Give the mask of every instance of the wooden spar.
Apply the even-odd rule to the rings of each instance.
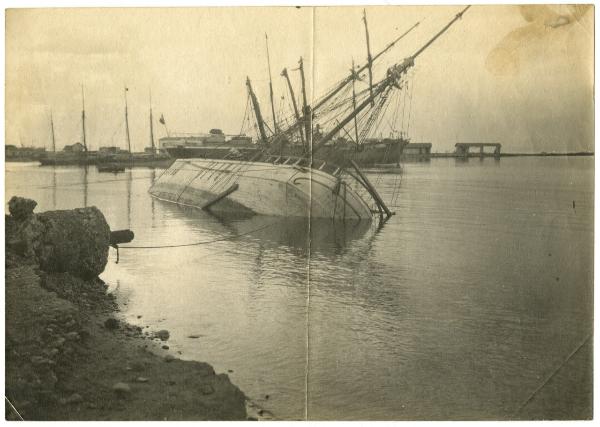
[[[54,130],[53,119],[52,112],[51,110],[50,122],[51,128],[52,146],[53,152],[56,153],[55,135]]]
[[[377,204],[379,209],[384,211],[389,219],[393,214],[386,205],[383,200],[378,193],[375,188],[368,179],[362,172],[358,166],[354,161],[355,160],[350,160],[350,162],[363,182],[364,185]]]
[[[202,210],[207,210],[212,206],[229,195],[235,191],[239,189],[239,187],[238,183],[234,183],[234,184],[229,187],[229,188],[217,195],[212,199],[210,200],[201,207]]]
[[[370,50],[370,42],[367,21],[366,15],[366,11],[367,10],[363,9],[363,20],[365,28],[366,39],[367,53],[367,63],[369,78],[369,87],[371,98],[373,94],[373,87],[372,62],[373,61]],[[374,106],[374,101],[372,98],[371,106]]]
[[[258,127],[260,135],[262,142],[267,143],[267,136],[265,131],[263,118],[261,112],[257,97],[256,96],[253,91],[249,77],[247,77],[246,83],[252,103],[254,109]]]
[[[413,59],[420,55],[423,51],[427,48],[438,38],[452,25],[459,19],[461,19],[463,14],[471,7],[470,5],[465,7],[462,11],[457,14],[453,20],[452,20],[441,30],[431,39],[424,45],[413,55]]]
[[[274,93],[273,88],[271,71],[270,62],[268,42],[268,37],[265,32],[266,47],[268,67],[269,76],[269,80],[270,98],[272,114],[273,124],[273,132],[276,133],[278,132],[278,127],[275,113],[274,100]]]
[[[126,86],[124,90],[125,106],[125,121],[126,137],[129,154],[130,160],[132,157],[131,145],[130,136],[128,118],[127,92],[129,90]]]
[[[339,85],[331,92],[313,106],[313,112],[320,108],[324,104],[346,86],[347,84],[352,81],[354,73],[351,74],[339,83]],[[382,50],[372,58],[372,62],[376,61],[380,57],[386,52],[392,48],[395,44],[403,38],[421,23],[418,22],[415,24],[405,32],[390,43]],[[356,74],[359,74],[368,68],[368,64],[361,66],[357,71],[356,69]]]
[[[307,102],[306,88],[304,71],[303,64],[303,60],[300,56],[299,65],[299,69],[301,76],[301,81],[303,100],[303,115],[302,119],[304,123],[306,140],[307,143],[305,148],[308,153],[310,150],[312,139],[311,123],[311,119],[310,108]]]
[[[82,98],[82,135],[84,150],[86,154],[88,150],[87,145],[86,137],[85,116],[85,110],[84,93],[84,89],[82,84],[81,88]]]
[[[357,77],[358,79],[358,74],[356,74],[352,81],[353,106],[353,109],[356,109],[356,100],[355,85],[355,81]],[[354,126],[355,130],[356,144],[360,144],[357,122],[357,116],[354,116]],[[354,64],[354,59],[352,62],[352,71],[354,72],[355,65]]]
[[[149,112],[150,130],[150,138],[152,153],[153,157],[155,154],[155,144],[154,140],[153,123],[152,105],[151,98],[151,90],[150,92],[150,108]]]
[[[459,13],[444,27],[424,45],[410,57],[405,59],[402,63],[397,64],[389,68],[386,77],[375,85],[373,93],[358,106],[335,127],[319,141],[318,145],[313,147],[313,154],[335,136],[339,132],[341,128],[345,126],[377,97],[381,93],[389,86],[397,83],[399,79],[408,69],[414,65],[414,60],[428,47],[454,24],[457,20],[461,18],[464,13],[470,6],[468,6]]]
[[[297,122],[300,122],[300,116],[292,87],[287,70],[285,67],[281,73],[281,75],[286,79],[289,90],[295,115]],[[303,147],[305,144],[305,140],[303,130],[301,126],[299,126],[299,132]]]

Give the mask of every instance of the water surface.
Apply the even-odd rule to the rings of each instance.
[[[213,243],[170,249],[121,249],[119,265],[113,249],[103,278],[121,301],[123,315],[132,323],[171,331],[170,349],[182,358],[206,361],[229,376],[247,395],[282,419],[347,419],[493,419],[510,417],[539,385],[592,331],[593,191],[593,158],[504,158],[499,161],[436,159],[426,163],[405,164],[403,176],[369,174],[387,201],[395,199],[395,215],[381,230],[374,224],[336,224],[320,221],[312,222],[310,244],[306,221],[268,217],[220,218],[151,199],[146,191],[161,170],[135,169],[119,174],[98,174],[95,168],[41,167],[31,164],[6,164],[6,200],[16,194],[37,199],[39,211],[95,205],[103,211],[112,229],[131,228],[136,233],[135,246],[154,246],[201,242]]]

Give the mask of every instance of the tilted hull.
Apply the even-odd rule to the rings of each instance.
[[[179,159],[164,172],[148,191],[156,198],[188,206],[203,208],[210,204],[210,211],[229,213],[249,212],[257,214],[279,216],[324,218],[346,220],[369,220],[373,217],[371,209],[358,193],[353,190],[343,179],[323,171],[289,164],[275,164],[263,162],[244,162],[232,160]]]

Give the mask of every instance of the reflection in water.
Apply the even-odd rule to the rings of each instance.
[[[151,220],[152,228],[156,227],[155,219],[156,221],[155,212],[155,200],[152,196],[151,199]],[[153,185],[156,179],[156,168],[152,168],[150,176],[150,183],[149,188]]]
[[[133,171],[130,167],[127,171],[126,175],[127,207],[127,228],[131,230],[131,204],[132,182],[132,177]]]
[[[57,201],[56,197],[57,189],[57,180],[56,165],[52,165],[52,178],[53,176],[52,183],[52,207],[55,211],[57,208]]]
[[[83,180],[82,178],[83,186],[83,206],[86,207],[88,206],[88,170],[89,166],[85,164],[82,168],[83,172]]]

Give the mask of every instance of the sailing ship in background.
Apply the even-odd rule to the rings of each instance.
[[[368,178],[363,174],[354,158],[346,155],[337,145],[341,132],[349,134],[345,127],[353,124],[356,142],[364,142],[375,124],[380,121],[382,112],[396,92],[402,92],[409,72],[420,55],[461,17],[470,6],[467,6],[411,56],[387,68],[382,79],[373,84],[372,60],[337,84],[311,107],[307,103],[304,89],[302,116],[296,109],[294,119],[288,123],[274,121],[272,135],[268,136],[258,100],[254,92],[249,78],[247,78],[248,99],[260,137],[257,149],[244,159],[212,159],[200,158],[178,159],[155,182],[149,191],[153,197],[182,205],[220,212],[247,213],[282,216],[305,216],[345,220],[370,220],[375,212],[388,219],[392,214]],[[369,87],[357,93],[352,84],[363,70],[369,70]],[[300,60],[301,77],[304,82],[303,65]],[[351,91],[353,96],[348,97],[343,94]],[[340,160],[337,165],[331,159]]]
[[[289,94],[292,110],[287,117],[279,119],[276,113],[268,41],[265,34],[267,61],[269,80],[269,94],[272,120],[269,125],[257,110],[258,101],[248,78],[247,83],[249,96],[245,110],[254,112],[256,126],[248,126],[257,132],[258,144],[252,144],[252,139],[243,133],[226,138],[221,130],[213,129],[209,135],[183,134],[161,138],[159,147],[175,158],[204,158],[219,159],[243,156],[247,157],[271,144],[279,149],[270,149],[282,155],[305,156],[310,155],[309,145],[322,137],[321,127],[318,123],[313,127],[317,115],[324,116],[328,114],[335,120],[357,106],[357,101],[362,96],[372,94],[373,82],[373,70],[378,61],[401,40],[418,26],[419,21],[402,34],[394,39],[375,55],[371,55],[369,34],[366,14],[363,10],[363,21],[365,29],[367,52],[367,62],[361,66],[355,66],[353,61],[350,74],[339,82],[312,106],[308,106],[303,61],[301,57],[296,71],[300,72],[302,104],[299,108],[288,69],[284,68],[280,75],[285,79]],[[379,114],[358,132],[362,117],[354,117],[354,132],[342,128],[343,133],[320,149],[319,158],[344,165],[351,159],[361,166],[373,166],[398,165],[404,148],[409,142],[407,132],[398,131],[392,128],[389,137],[368,136],[371,130],[377,130],[383,122],[375,120],[384,116]],[[365,81],[364,72],[368,72],[369,90],[356,92],[356,81]],[[385,120],[393,128],[400,106],[401,96],[397,96],[392,120]],[[404,81],[403,93],[405,104],[408,84]],[[243,122],[251,121],[250,116],[245,114]],[[387,101],[387,105],[395,103]]]
[[[167,154],[158,152],[154,140],[153,118],[151,100],[149,113],[150,125],[150,146],[146,148],[144,152],[132,152],[129,128],[129,117],[127,99],[128,87],[124,90],[125,104],[125,133],[127,149],[123,150],[117,146],[102,146],[96,151],[90,150],[87,142],[85,102],[84,91],[82,85],[82,112],[81,116],[82,134],[82,141],[65,147],[62,151],[57,152],[54,131],[54,124],[51,116],[52,151],[40,160],[41,165],[98,165],[99,172],[122,172],[125,167],[138,166],[157,166],[168,167],[172,161]]]

